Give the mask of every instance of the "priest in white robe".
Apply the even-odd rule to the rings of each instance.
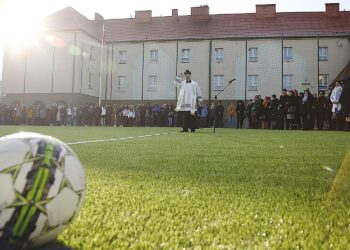
[[[185,79],[183,80],[179,77],[174,81],[175,86],[180,88],[177,102],[176,111],[180,112],[182,116],[182,126],[183,130],[180,132],[187,132],[191,129],[191,132],[195,132],[196,126],[196,121],[197,99],[200,104],[203,102],[202,94],[198,83],[192,80],[191,71],[187,70],[183,73],[185,74]]]

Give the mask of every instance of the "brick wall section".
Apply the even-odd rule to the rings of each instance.
[[[336,17],[340,16],[339,5],[339,3],[326,3],[326,10],[325,15],[328,17]]]
[[[135,17],[136,23],[147,23],[151,22],[152,16],[152,11],[150,10],[146,10],[144,11],[135,11]]]
[[[206,4],[206,6],[192,7],[191,8],[191,16],[193,21],[208,21],[209,19],[209,8]]]
[[[256,5],[256,18],[272,18],[276,17],[276,5],[274,4],[268,4],[266,5]]]

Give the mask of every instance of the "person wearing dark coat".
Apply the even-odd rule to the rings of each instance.
[[[277,129],[277,125],[278,113],[279,100],[277,98],[276,100],[276,95],[272,95],[272,97],[269,106],[269,114],[271,121],[271,129]]]
[[[278,129],[283,130],[285,127],[285,122],[287,113],[286,110],[286,109],[287,90],[283,89],[279,99],[278,114],[277,125]]]
[[[312,109],[313,105],[314,97],[310,92],[308,89],[306,89],[302,98],[301,99],[300,111],[301,115],[302,121],[303,130],[308,130],[313,129],[314,124],[314,120],[311,118],[314,118],[312,114]]]
[[[343,88],[339,101],[341,104],[343,114],[345,118],[345,126],[344,131],[350,132],[350,77],[343,80]]]
[[[297,103],[298,105],[297,98],[296,96],[295,96],[293,91],[288,91],[288,94],[286,98],[285,104],[287,113],[286,118],[286,128],[287,130],[292,129],[294,129],[294,124],[296,117]]]
[[[252,124],[251,128],[256,129],[262,128],[261,127],[261,119],[263,108],[263,101],[260,97],[259,95],[256,95],[253,102],[252,101],[251,112],[251,118]]]
[[[215,108],[215,116],[216,126],[214,127],[223,128],[224,126],[223,117],[225,109],[224,106],[223,106],[221,101],[219,101],[219,103]]]
[[[318,130],[323,130],[324,128],[324,122],[326,119],[327,110],[328,104],[327,106],[328,101],[326,97],[325,98],[325,94],[324,90],[319,92],[319,96],[316,100],[315,98],[316,115],[316,119],[317,125]]]
[[[237,122],[236,126],[237,128],[241,128],[243,127],[243,123],[245,114],[245,106],[243,101],[239,100],[240,101],[237,101],[236,109],[237,115]]]

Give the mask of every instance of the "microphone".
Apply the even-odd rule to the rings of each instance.
[[[229,81],[230,84],[237,79],[235,79],[235,78]]]

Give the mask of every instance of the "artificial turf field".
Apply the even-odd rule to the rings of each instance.
[[[101,140],[79,144],[70,144],[84,166],[87,179],[87,194],[84,205],[78,217],[67,230],[61,233],[56,244],[71,249],[229,249],[349,249],[350,242],[350,155],[345,159],[350,149],[350,133],[321,131],[289,131],[217,129],[215,135],[212,129],[199,130],[195,133],[177,133],[180,128],[112,128],[90,127],[34,127],[0,126],[0,136],[22,131],[38,132],[56,137],[67,143]]]

